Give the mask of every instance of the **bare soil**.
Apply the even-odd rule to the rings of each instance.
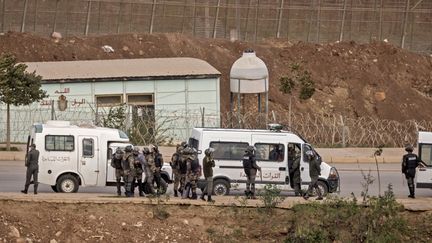
[[[8,52],[16,55],[20,61],[51,61],[132,58],[173,57],[193,57],[205,60],[222,72],[221,85],[221,109],[226,112],[229,108],[229,74],[231,66],[244,50],[250,48],[254,49],[267,65],[270,73],[270,110],[285,112],[289,101],[289,96],[279,91],[279,78],[290,74],[291,70],[290,66],[295,63],[300,64],[301,70],[310,72],[317,89],[311,100],[301,101],[298,97],[298,89],[294,93],[294,112],[310,112],[324,114],[340,114],[350,117],[360,117],[369,116],[375,118],[402,121],[410,119],[427,120],[432,119],[432,110],[421,109],[431,103],[432,87],[432,57],[409,52],[384,42],[374,42],[370,44],[358,44],[354,42],[331,43],[323,45],[299,42],[294,43],[283,39],[269,39],[259,43],[253,43],[238,41],[232,42],[222,39],[206,39],[177,34],[129,34],[88,37],[73,37],[57,40],[25,33],[9,32],[0,37],[0,49],[2,53]],[[101,49],[104,44],[114,47],[115,53],[106,53]],[[245,104],[253,104],[254,95],[247,95]]]

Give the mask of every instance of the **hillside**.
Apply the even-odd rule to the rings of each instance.
[[[89,37],[73,37],[56,40],[26,33],[8,32],[0,37],[0,49],[3,53],[8,52],[13,53],[21,61],[51,61],[132,58],[171,57],[193,57],[202,59],[207,61],[222,73],[221,84],[221,104],[223,112],[229,110],[229,71],[232,64],[245,49],[252,48],[267,65],[270,73],[270,110],[284,112],[288,106],[289,96],[279,91],[279,78],[290,74],[292,64],[298,64],[301,71],[309,71],[317,89],[311,99],[304,101],[299,100],[297,90],[293,99],[293,111],[303,113],[308,112],[324,114],[341,114],[347,117],[369,117],[402,121],[410,119],[423,120],[432,120],[432,110],[421,109],[431,103],[432,87],[432,57],[424,56],[400,49],[384,42],[376,42],[369,44],[357,44],[353,42],[333,43],[323,45],[299,42],[294,44],[286,40],[270,39],[260,43],[196,38],[178,34],[130,34]],[[106,53],[101,49],[102,45],[110,45],[116,50],[112,53]],[[252,100],[252,94],[246,98],[248,104]]]

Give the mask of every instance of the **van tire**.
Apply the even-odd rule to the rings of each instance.
[[[216,179],[213,184],[213,194],[217,196],[229,195],[230,189],[230,183],[223,179]]]
[[[58,192],[67,193],[76,193],[78,190],[79,185],[78,181],[76,177],[70,174],[64,174],[66,175],[62,175],[57,181],[56,187]]]
[[[57,187],[57,185],[52,185],[51,187],[53,191],[57,193],[58,192]]]
[[[322,193],[322,196],[326,196],[328,193],[328,188],[327,183],[321,180],[318,180],[317,184],[320,189]]]

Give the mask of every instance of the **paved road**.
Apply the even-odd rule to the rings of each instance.
[[[350,196],[352,192],[359,198],[362,191],[362,182],[364,182],[363,176],[361,170],[366,174],[371,170],[371,174],[375,179],[374,183],[369,186],[369,195],[378,195],[378,179],[376,171],[376,165],[374,164],[361,163],[357,164],[334,164],[338,170],[341,178],[341,196]],[[23,189],[23,187],[25,180],[25,169],[23,161],[0,161],[0,192],[18,192]],[[381,193],[383,194],[386,189],[388,184],[392,184],[395,195],[400,198],[405,198],[408,194],[408,189],[404,178],[400,171],[400,164],[392,164],[380,164],[381,184]],[[78,192],[95,193],[115,193],[115,187],[81,187]],[[418,189],[416,192],[417,196],[424,197],[432,197],[432,190],[428,189]],[[41,192],[54,193],[48,185],[40,185],[39,190]],[[293,193],[289,192],[285,195],[292,195]]]

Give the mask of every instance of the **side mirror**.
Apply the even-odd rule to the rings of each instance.
[[[202,150],[198,150],[197,153],[198,154],[202,154]]]

